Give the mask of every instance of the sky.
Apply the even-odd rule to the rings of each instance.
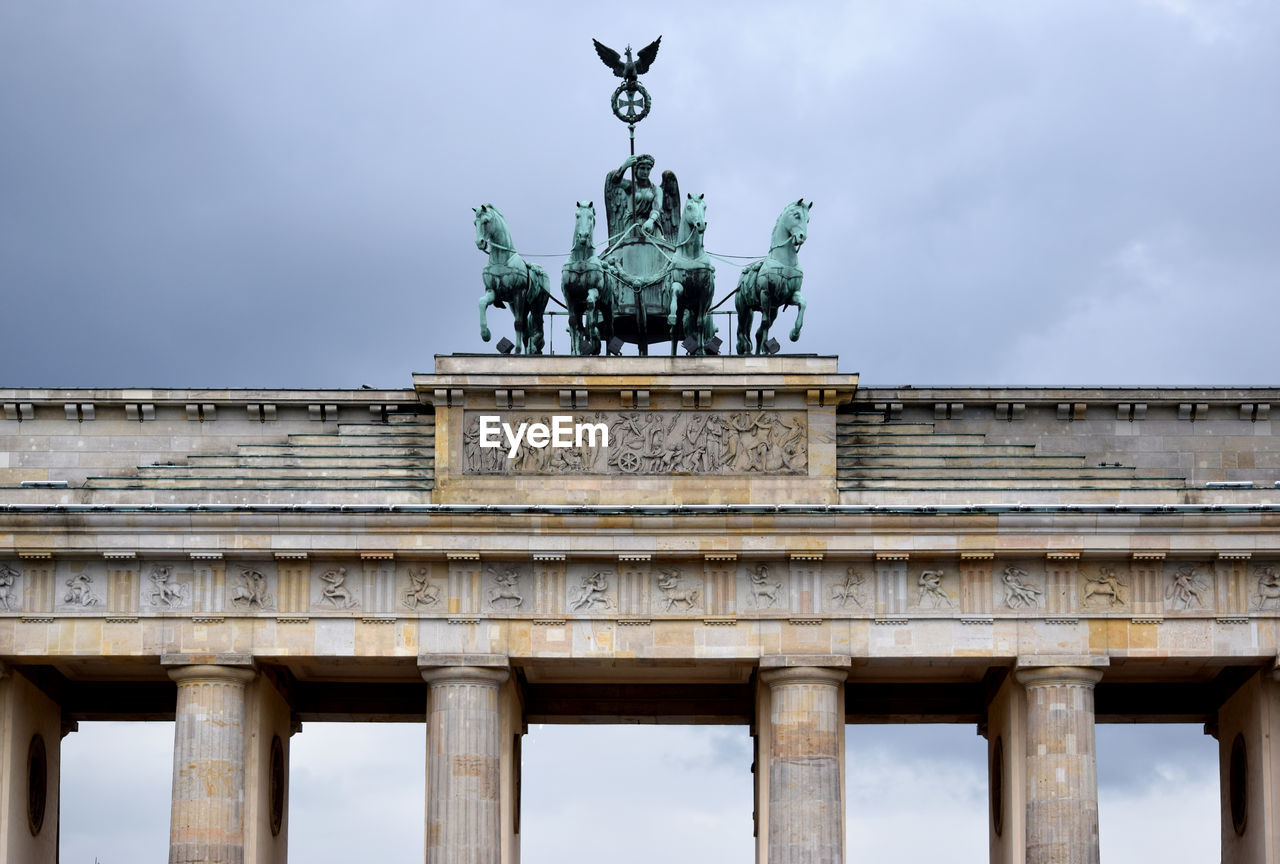
[[[1274,384],[1280,192],[1280,9],[1265,0],[1137,0],[791,3],[484,3],[197,0],[5,0],[0,18],[0,277],[8,326],[0,343],[0,386],[408,386],[412,371],[430,371],[433,354],[482,351],[476,310],[484,257],[475,247],[471,208],[490,201],[505,214],[518,250],[535,256],[568,252],[576,200],[601,199],[604,175],[627,155],[626,131],[607,106],[616,81],[591,50],[592,36],[616,48],[664,39],[645,82],[654,108],[637,132],[638,147],[708,202],[707,248],[722,255],[763,255],[782,205],[801,197],[815,202],[801,258],[810,313],[796,350],[836,355],[867,384]],[[719,263],[717,299],[736,285],[736,268]],[[494,340],[512,333],[510,315],[494,310]],[[568,348],[562,319],[550,335],[558,351]],[[559,257],[533,259],[558,272]]]
[[[656,63],[643,78],[655,105],[637,131],[638,149],[678,175],[682,191],[706,194],[709,250],[724,255],[763,255],[776,214],[797,197],[815,202],[801,259],[810,311],[796,351],[834,355],[868,385],[1276,384],[1280,203],[1280,5],[1260,0],[1134,0],[792,3],[452,3],[308,0],[6,0],[0,4],[0,386],[404,387],[439,354],[482,351],[476,310],[484,257],[475,247],[471,208],[488,201],[505,213],[517,248],[555,273],[570,243],[575,200],[600,200],[604,175],[627,155],[626,128],[607,109],[615,80],[591,51],[592,36],[617,49],[664,37]],[[549,862],[593,837],[627,837],[615,860],[650,860],[660,852],[630,841],[643,834],[741,858],[751,849],[744,738],[733,730],[544,728],[530,734],[525,864]],[[964,860],[985,861],[982,741],[967,727],[851,729],[850,847],[904,862],[936,860],[937,825],[965,831]],[[311,726],[295,742],[294,861],[352,861],[332,825],[385,824],[388,862],[421,860],[421,733],[415,726]],[[1217,854],[1215,743],[1190,727],[1104,727],[1099,736],[1103,855],[1137,861],[1165,842],[1164,862],[1202,862]],[[161,860],[166,827],[171,725],[86,726],[67,740],[64,862]],[[733,289],[736,268],[718,262],[718,299]],[[512,333],[509,315],[493,310],[494,340]],[[630,775],[644,777],[634,800],[620,797]],[[85,790],[136,787],[124,796],[87,795]]]

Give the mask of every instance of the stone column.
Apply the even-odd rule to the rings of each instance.
[[[428,683],[427,726],[426,863],[431,864],[501,864],[504,829],[502,817],[502,756],[504,749],[500,711],[500,687],[510,674],[503,657],[501,665],[468,665],[464,657],[458,665],[432,666],[423,663],[422,675]]]
[[[245,800],[245,688],[256,674],[252,669],[212,665],[188,665],[169,669],[169,674],[178,684],[176,718],[169,864],[241,864],[246,860],[243,804]]]
[[[1101,670],[1083,667],[1053,666],[1017,669],[1015,676],[1026,689],[1026,864],[1099,864],[1096,754],[1094,726],[1094,687],[1102,676]]]
[[[761,670],[760,680],[767,688],[761,709],[767,704],[767,723],[758,722],[761,746],[756,769],[758,785],[766,787],[760,809],[767,813],[762,846],[767,850],[767,864],[844,864],[844,832],[843,761],[845,716],[844,691],[847,670],[803,665]]]

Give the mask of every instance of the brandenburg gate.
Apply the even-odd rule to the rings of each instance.
[[[175,719],[170,862],[285,862],[290,733],[313,720],[413,720],[425,724],[425,860],[434,864],[513,864],[520,859],[521,733],[531,723],[671,722],[748,725],[754,738],[756,861],[777,864],[845,861],[845,723],[971,722],[988,742],[991,862],[1097,862],[1096,722],[1197,722],[1220,742],[1222,861],[1280,862],[1280,510],[1280,442],[1268,416],[1280,388],[866,388],[825,355],[580,357],[449,355],[401,391],[0,389],[0,861],[49,864],[57,860],[60,742],[82,720]]]

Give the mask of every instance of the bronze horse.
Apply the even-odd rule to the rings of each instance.
[[[691,354],[705,355],[707,342],[714,336],[715,330],[710,313],[714,291],[714,268],[703,245],[703,239],[706,227],[704,195],[693,196],[689,194],[683,210],[676,246],[667,271],[666,283],[670,291],[670,307],[668,322],[671,332],[671,355],[675,356],[677,343],[681,336],[692,339],[695,344]]]
[[[745,267],[740,275],[735,303],[738,316],[737,339],[737,354],[752,353],[751,328],[755,311],[761,312],[761,323],[755,335],[754,354],[765,353],[771,327],[780,308],[791,305],[798,306],[797,318],[789,336],[792,342],[797,341],[801,330],[806,303],[800,292],[804,273],[798,264],[798,249],[806,241],[808,220],[812,202],[806,204],[802,198],[783,209],[773,229],[768,257]]]
[[[491,204],[484,204],[475,209],[476,247],[490,255],[482,274],[485,293],[479,302],[482,340],[489,342],[491,335],[486,319],[486,311],[490,305],[501,308],[510,303],[514,319],[516,353],[541,354],[544,345],[543,314],[549,298],[549,277],[543,267],[525,261],[516,253],[505,220],[499,211]]]
[[[573,243],[568,259],[562,269],[562,291],[568,313],[571,350],[572,355],[595,355],[600,353],[601,345],[612,337],[612,308],[603,265],[593,248],[595,217],[593,202],[585,204],[577,202]]]

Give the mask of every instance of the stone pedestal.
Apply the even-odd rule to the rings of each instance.
[[[509,743],[504,740],[501,710],[501,686],[509,678],[509,670],[504,666],[465,665],[423,667],[422,675],[428,683],[427,722],[426,863],[431,864],[500,864],[503,860],[503,753]]]
[[[791,666],[762,670],[757,731],[759,742],[756,770],[757,785],[758,859],[769,864],[844,864],[844,794],[843,765],[845,730],[844,685],[846,670],[812,666]]]
[[[1253,676],[1219,708],[1216,726],[1220,757],[1222,864],[1277,864],[1280,860],[1280,684],[1273,677],[1276,673],[1266,669]]]
[[[60,707],[20,673],[0,667],[0,861],[28,864],[54,864],[58,859],[60,744],[62,728]]]
[[[176,719],[169,864],[241,864],[246,861],[244,817],[245,787],[245,687],[256,675],[252,670],[227,666],[193,665],[169,669],[169,674],[178,684]]]
[[[1099,864],[1096,754],[1094,727],[1094,687],[1103,673],[1093,668],[1056,666],[1018,669],[1015,677],[1026,689],[1026,864]]]

